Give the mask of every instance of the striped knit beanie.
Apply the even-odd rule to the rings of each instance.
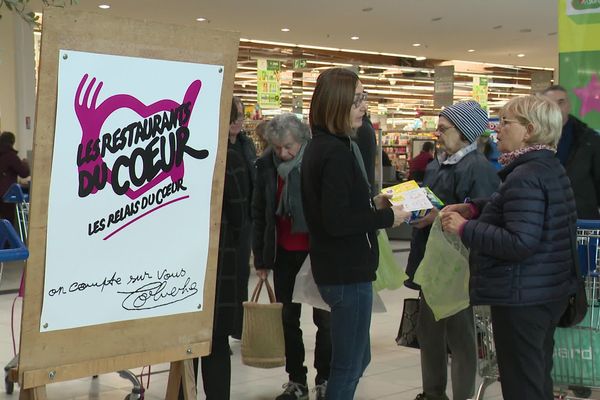
[[[480,105],[475,101],[470,100],[456,103],[443,109],[439,114],[452,122],[463,136],[471,143],[484,133],[488,125],[488,116],[486,111],[482,109]]]

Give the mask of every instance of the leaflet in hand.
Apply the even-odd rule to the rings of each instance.
[[[406,211],[413,211],[428,210],[434,207],[427,195],[425,188],[420,188],[418,184],[413,180],[382,189],[382,193],[393,195],[390,201],[394,206],[398,205],[402,205]]]

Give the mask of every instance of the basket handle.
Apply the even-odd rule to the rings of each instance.
[[[254,290],[250,300],[252,302],[258,303],[258,301],[262,288],[263,284],[265,284],[269,298],[270,303],[274,303],[276,302],[276,298],[273,290],[267,278],[262,279],[261,277],[258,282]]]

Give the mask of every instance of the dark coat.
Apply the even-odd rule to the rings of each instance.
[[[30,169],[28,164],[24,162],[18,157],[17,152],[12,146],[6,145],[0,145],[0,218],[8,219],[9,221],[13,222],[15,213],[15,205],[12,203],[3,203],[2,198],[8,189],[12,184],[17,182],[17,177],[25,178],[30,175]]]
[[[303,205],[310,238],[310,254],[313,275],[316,283],[322,285],[346,284],[373,281],[378,263],[378,250],[376,230],[392,226],[394,218],[392,209],[376,210],[373,205],[367,183],[351,148],[350,137],[333,134],[319,128],[313,128],[313,140],[306,147],[301,168]]]
[[[363,118],[362,126],[357,129],[355,137],[352,138],[358,146],[364,163],[367,176],[371,188],[371,192],[373,196],[377,194],[377,190],[375,184],[375,160],[377,145],[375,131],[371,122],[366,115]]]
[[[494,168],[480,151],[472,151],[463,157],[457,164],[449,165],[440,164],[436,158],[427,165],[423,186],[427,186],[447,205],[461,203],[467,198],[488,197],[498,188],[500,181]],[[420,229],[413,227],[411,246],[406,271],[411,281],[424,255],[431,226]]]
[[[600,135],[576,118],[570,115],[569,120],[573,125],[573,143],[569,152],[565,167],[575,196],[575,200],[577,208],[578,218],[583,219],[600,219],[600,215],[598,208],[600,205]]]
[[[489,202],[475,201],[481,212],[479,219],[467,221],[462,234],[462,241],[470,250],[470,263],[471,267],[470,292],[472,304],[507,305],[533,305],[562,300],[574,291],[572,236],[576,230],[576,211],[573,193],[564,169],[551,151],[540,150],[524,154],[499,172],[503,182],[498,191],[491,196]]]
[[[248,196],[249,190],[247,176],[248,172],[246,164],[236,151],[229,149],[227,155],[222,207],[216,287],[215,315],[214,319],[213,336],[226,336],[234,333],[233,323],[237,305],[243,300],[238,298],[237,259],[237,251],[241,229],[248,220]]]

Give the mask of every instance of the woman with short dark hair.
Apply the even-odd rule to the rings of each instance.
[[[359,380],[370,361],[370,338],[369,334],[372,304],[372,283],[378,263],[377,229],[400,225],[410,213],[403,211],[401,206],[392,207],[386,196],[379,195],[372,199],[366,172],[358,146],[349,137],[362,123],[362,118],[367,109],[366,96],[362,84],[354,72],[340,68],[333,68],[325,71],[319,76],[311,102],[310,121],[313,138],[305,150],[302,166],[302,197],[310,238],[310,253],[313,276],[323,299],[331,308],[331,330],[332,352],[331,367],[326,396],[328,400],[352,400]]]

